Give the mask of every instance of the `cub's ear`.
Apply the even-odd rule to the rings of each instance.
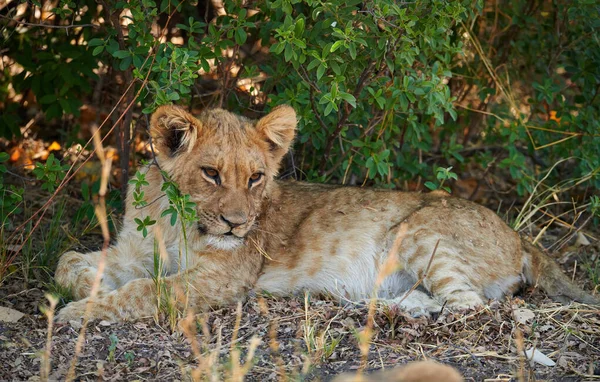
[[[259,120],[256,125],[256,129],[270,145],[271,154],[278,163],[288,151],[295,136],[297,123],[295,110],[291,107],[286,105],[282,105],[273,109],[270,113]]]
[[[172,157],[179,153],[191,150],[195,143],[201,126],[199,121],[193,116],[180,107],[167,105],[158,108],[152,116],[150,124],[150,132],[155,146],[160,152]]]

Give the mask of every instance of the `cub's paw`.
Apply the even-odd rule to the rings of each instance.
[[[407,311],[407,312],[411,317],[416,318],[424,317],[427,318],[431,318],[432,314],[436,314],[440,312],[440,309],[425,307],[418,307],[408,310]]]
[[[57,313],[55,320],[60,323],[66,323],[70,321],[78,321],[82,319],[84,315],[88,299],[82,299],[84,300],[75,301],[68,304]]]
[[[88,308],[88,306],[90,299],[88,298],[81,300],[72,302],[66,305],[56,316],[56,321],[64,323],[71,321],[78,321],[85,317],[90,320],[106,320],[111,322],[115,322],[123,319],[123,312],[115,306],[113,302],[102,297],[98,296],[91,304]],[[89,309],[89,311],[86,316],[86,309]]]

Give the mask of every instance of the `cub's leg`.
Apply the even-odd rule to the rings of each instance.
[[[55,280],[60,286],[70,288],[72,295],[76,301],[89,296],[97,271],[97,266],[100,258],[101,252],[97,251],[85,254],[74,251],[70,251],[63,254],[60,258],[55,274]],[[99,292],[102,293],[112,290],[106,283],[102,283]]]
[[[189,307],[199,309],[209,306],[228,304],[243,298],[256,282],[261,268],[263,259],[261,255],[253,256],[246,253],[235,253],[223,251],[214,253],[196,253],[197,257],[202,257],[200,265],[178,274],[168,276],[161,280],[160,292],[167,292],[165,298],[169,298],[178,310],[182,311]],[[99,296],[94,299],[87,298],[70,303],[57,314],[57,321],[64,322],[81,318],[85,313],[87,304],[90,304],[88,319],[104,319],[113,321],[122,320],[132,320],[140,318],[154,316],[159,310],[157,286],[152,278],[137,278],[110,292]],[[237,273],[232,278],[232,269]]]
[[[378,292],[378,300],[381,304],[389,306],[394,306],[410,314],[414,317],[424,316],[429,317],[433,313],[439,313],[443,306],[437,301],[427,294],[422,285],[409,293],[416,283],[417,279],[405,270],[398,270],[387,277],[383,282]]]
[[[519,236],[492,211],[465,200],[432,194],[424,197],[424,206],[405,219],[407,230],[400,247],[399,255],[404,269],[417,279],[423,278],[423,285],[437,301],[451,309],[460,310],[472,308],[482,305],[488,299],[498,299],[515,291],[522,282],[523,258]]]
[[[74,299],[78,300],[88,297],[97,274],[102,252],[98,251],[84,254],[70,250],[61,256],[55,274],[55,280],[60,285],[71,289]],[[127,244],[123,245],[117,245],[106,249],[105,265],[98,294],[104,294],[114,290],[134,279],[149,277],[147,266],[139,258],[134,245]]]
[[[465,262],[460,254],[450,246],[446,247],[440,242],[429,269],[427,269],[435,245],[420,245],[405,258],[406,270],[418,279],[424,276],[422,284],[440,304],[444,304],[448,309],[461,310],[470,309],[484,304],[484,295],[481,286],[481,275],[477,275],[471,264]]]

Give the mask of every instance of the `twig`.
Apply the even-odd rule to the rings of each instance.
[[[319,123],[324,130],[325,131],[327,131],[327,126],[322,119],[316,107],[314,96],[313,88],[311,87],[309,92],[309,96],[311,105],[311,107],[316,118]]]
[[[397,303],[397,305],[401,304],[424,280],[427,276],[433,260],[437,251],[440,240],[441,239],[438,239],[433,250],[426,268],[423,274],[415,283],[403,297]]]
[[[4,15],[0,15],[0,18],[15,22],[22,25],[28,26],[41,27],[55,29],[62,29],[81,28],[85,27],[100,28],[100,25],[90,24],[79,24],[63,25],[41,24],[31,23],[18,20],[8,17]]]
[[[328,139],[324,152],[323,159],[320,166],[319,173],[324,174],[326,166],[332,150],[334,141],[338,137],[351,113],[349,105],[346,100],[344,103],[344,110],[339,119],[335,129]],[[367,80],[370,76],[375,65],[375,61],[371,61],[367,67],[363,71],[360,76],[352,96],[354,96],[356,99],[364,87],[367,83]]]
[[[337,161],[325,171],[323,175],[327,177],[331,175],[343,164],[347,157],[348,153],[352,152],[353,155],[351,157],[355,154],[359,154],[359,152],[353,148],[349,149],[345,154],[339,155]],[[376,115],[371,119],[367,128],[363,129],[363,134],[362,132],[361,136],[357,139],[362,141],[374,128],[379,122],[380,118]],[[349,163],[346,172],[350,169],[350,161]]]
[[[120,165],[121,201],[126,202],[129,173],[130,145],[131,122],[133,110],[130,108],[125,112],[125,116],[120,123],[118,131],[118,143],[120,154]],[[117,40],[119,45],[119,49],[126,50],[127,48],[123,31],[120,21],[119,10],[115,12],[111,12],[109,7],[104,0],[101,0],[106,17],[112,26],[117,32]],[[125,77],[125,82],[130,83],[133,79],[133,74],[130,64],[126,69],[122,71]],[[131,92],[127,91],[127,96],[124,104],[128,104],[138,97]]]

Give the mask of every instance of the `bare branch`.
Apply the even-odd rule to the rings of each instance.
[[[310,98],[311,106],[315,116],[322,128],[326,131],[327,131],[327,126],[323,120],[322,119],[316,107],[314,96],[314,92],[312,88],[310,88],[309,96]]]
[[[324,174],[327,164],[335,139],[339,136],[351,112],[349,105],[345,100],[344,103],[344,110],[341,115],[334,131],[329,137],[327,143],[324,153],[324,157],[319,170],[319,174]],[[376,62],[372,60],[369,65],[363,70],[353,93],[354,97],[357,98],[366,84],[369,77],[374,78],[372,71],[374,69]]]
[[[35,23],[31,23],[18,20],[8,17],[4,15],[0,15],[0,18],[15,22],[21,25],[36,27],[39,27],[55,29],[63,29],[82,28],[87,27],[96,28],[100,28],[100,25],[90,24],[83,24],[61,25],[44,24],[42,23],[39,24]]]

